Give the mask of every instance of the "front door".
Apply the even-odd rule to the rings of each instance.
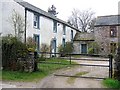
[[[81,52],[82,54],[86,54],[87,52],[87,44],[81,44]]]
[[[56,52],[56,40],[55,38],[52,42],[52,53],[57,53]],[[56,54],[52,54],[54,55]]]

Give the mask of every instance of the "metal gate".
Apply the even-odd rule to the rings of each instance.
[[[79,76],[73,75],[61,74],[57,74],[57,73],[53,75],[58,76],[69,77],[84,78],[99,79],[112,78],[112,59],[113,59],[112,55],[108,55],[108,57],[104,59],[97,59],[83,58],[73,57],[76,56],[84,56],[82,57],[86,56],[97,57],[101,57],[101,55],[96,55],[82,54],[63,54],[67,57],[60,57],[61,55],[61,53],[50,53],[46,52],[48,53],[44,52],[40,52],[40,54],[46,54],[46,58],[51,58],[51,57],[52,54],[56,54],[56,57],[53,58],[59,58],[68,60],[70,65],[75,65],[73,66],[77,65],[75,66],[79,65],[78,66],[86,67],[90,68],[88,67],[101,67],[108,68],[109,72],[108,70],[109,74],[108,72],[108,77],[102,77],[88,76]],[[92,61],[97,62],[101,61],[104,62],[108,62],[108,65],[98,64],[100,65],[96,64],[87,64],[83,63],[75,64],[71,62],[73,61],[77,61],[75,60],[80,61],[84,61],[82,62],[88,61]],[[42,63],[46,64],[44,63],[49,64],[59,64],[66,65],[68,64],[63,64],[58,62],[54,62],[50,63],[52,62],[47,63],[47,62],[40,61],[41,65]]]

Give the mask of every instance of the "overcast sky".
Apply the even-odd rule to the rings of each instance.
[[[59,13],[57,17],[61,19],[66,21],[71,14],[71,10],[72,12],[73,8],[76,8],[80,10],[85,10],[91,8],[96,14],[94,15],[98,16],[111,15],[119,14],[118,13],[118,3],[120,0],[23,0],[26,1],[42,9],[43,10],[47,11],[48,7],[50,7],[52,4],[56,6],[54,7],[58,8],[56,9]]]

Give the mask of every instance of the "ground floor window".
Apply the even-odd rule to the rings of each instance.
[[[35,33],[33,37],[35,42],[36,48],[39,52],[40,46],[40,41],[39,43],[40,37],[40,36],[36,34]]]
[[[117,44],[115,43],[110,43],[110,53],[115,53],[116,52]]]

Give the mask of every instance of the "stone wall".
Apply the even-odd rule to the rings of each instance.
[[[28,72],[33,72],[35,69],[35,62],[34,53],[29,53],[26,58],[18,58],[17,63],[18,63],[18,67],[17,65],[18,70]]]
[[[79,41],[74,41],[73,45],[74,49],[73,53],[78,54],[80,54],[80,45]]]
[[[107,55],[110,53],[110,43],[118,43],[118,37],[110,37],[110,26],[102,26],[100,27],[95,27],[94,33],[95,37],[95,42],[97,42],[100,47],[100,54]]]
[[[93,43],[94,37],[94,33],[93,32],[91,33],[77,33],[76,37],[75,37],[73,45],[74,45],[74,53],[81,54],[81,44],[87,44],[88,48],[89,46],[89,45],[92,41]]]

